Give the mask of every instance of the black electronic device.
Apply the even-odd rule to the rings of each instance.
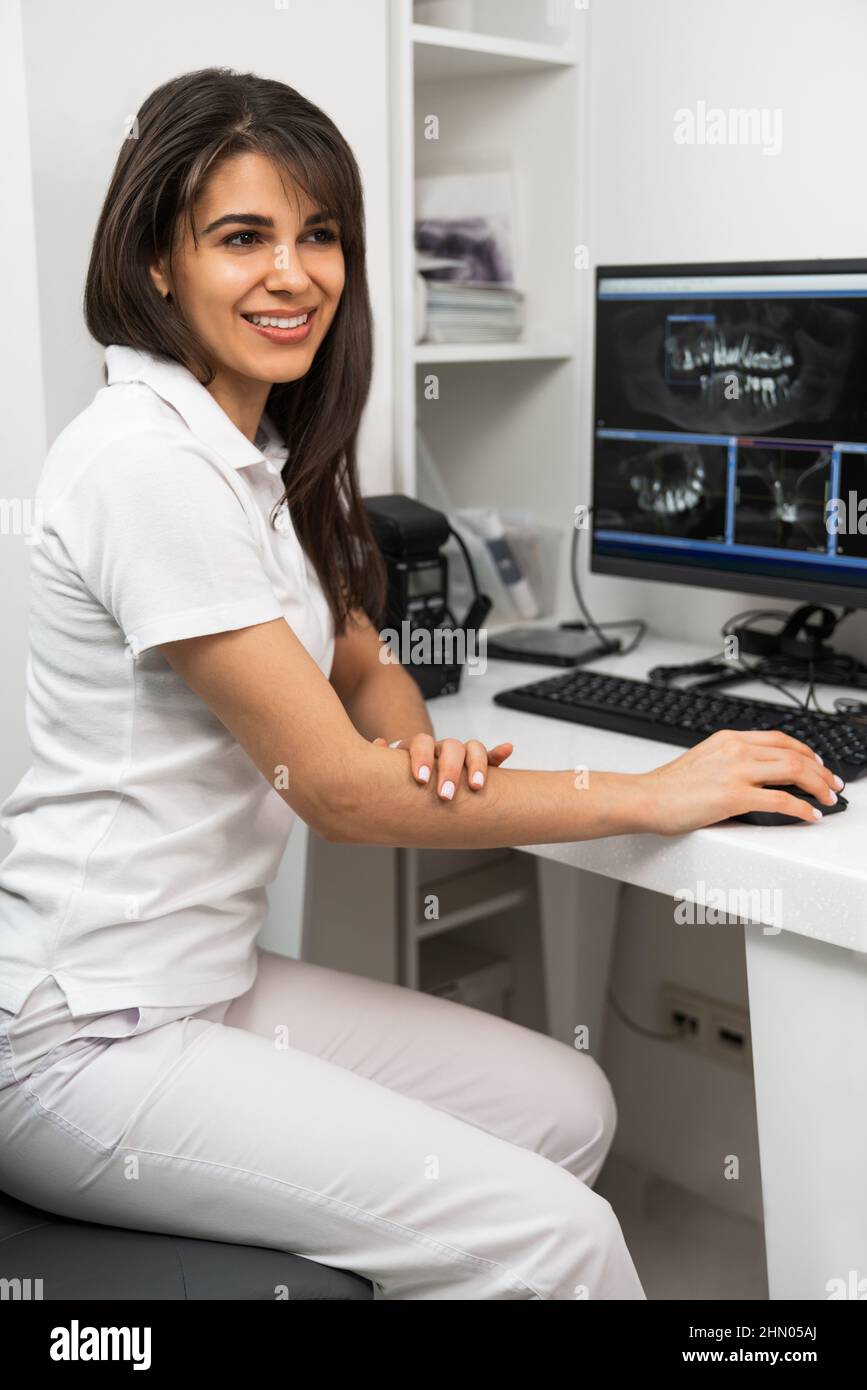
[[[767,790],[782,790],[806,802],[825,816],[844,811],[848,808],[848,802],[845,797],[838,794],[836,802],[829,805],[819,801],[817,797],[794,784],[782,784],[778,785],[768,785]],[[794,823],[802,823],[801,818],[787,813],[762,810],[752,810],[745,813],[730,817],[730,820],[765,826],[770,826]]]
[[[568,667],[574,667],[620,650],[620,639],[598,637],[589,629],[546,627],[520,627],[487,636],[487,656],[498,659]]]
[[[778,729],[804,742],[822,757],[824,763],[846,781],[855,780],[867,774],[867,729],[839,716],[779,705],[768,701],[653,685],[649,682],[582,669],[544,678],[494,695],[495,704],[689,748],[720,729]]]
[[[731,590],[854,608],[867,606],[867,262],[867,259],[606,266],[596,271],[595,400],[591,569],[600,573]],[[810,633],[791,634],[802,653]]]
[[[405,665],[426,699],[458,691],[464,664],[475,658],[478,646],[478,629],[492,606],[491,598],[480,592],[472,561],[463,541],[443,513],[403,494],[369,496],[363,499],[371,528],[386,563],[388,588],[382,635],[393,660]],[[462,623],[457,623],[448,605],[448,560],[441,549],[452,534],[463,551],[475,597]]]

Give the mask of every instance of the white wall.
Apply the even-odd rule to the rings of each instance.
[[[867,171],[865,167],[864,71],[867,60],[867,4],[859,0],[726,0],[721,5],[701,0],[594,0],[582,20],[590,25],[589,59],[590,183],[588,241],[595,264],[867,256]],[[725,617],[753,605],[753,595],[655,584],[632,584],[619,589],[619,612],[644,612],[659,630],[714,642]],[[780,155],[766,156],[755,146],[678,145],[673,139],[675,110],[695,110],[699,100],[711,108],[780,108],[782,137]],[[840,631],[839,645],[867,659],[867,613],[855,613]],[[590,577],[588,591],[605,611],[606,578]],[[795,606],[756,598],[764,606]]]
[[[102,348],[87,336],[80,306],[94,227],[127,119],[156,85],[179,73],[215,64],[250,71],[294,85],[329,114],[347,138],[359,162],[365,183],[369,274],[375,321],[374,381],[360,440],[363,491],[390,492],[392,472],[392,255],[389,217],[387,0],[288,0],[283,9],[271,1],[152,0],[145,6],[113,0],[27,0],[3,0],[2,130],[9,147],[2,182],[7,273],[4,292],[10,313],[4,343],[0,498],[31,495],[47,446],[101,385]],[[23,722],[27,556],[20,537],[0,537],[0,570],[7,599],[0,619],[6,680],[0,700],[0,800],[10,791],[30,763]],[[298,940],[306,833],[299,825],[274,888],[267,944]],[[4,835],[0,854],[10,846]]]
[[[21,16],[17,0],[5,0],[0,7],[0,199],[2,223],[15,243],[10,242],[4,286],[4,331],[0,337],[0,379],[3,399],[0,411],[0,498],[13,505],[32,498],[47,447],[41,361],[39,312]],[[4,673],[0,688],[0,795],[5,795],[28,762],[23,698],[27,635],[26,583],[31,550],[22,534],[14,534],[11,517],[0,533],[0,628]]]

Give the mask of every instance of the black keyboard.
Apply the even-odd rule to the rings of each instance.
[[[863,730],[842,716],[809,712],[768,701],[723,695],[706,690],[683,690],[583,669],[576,669],[495,694],[495,704],[689,748],[720,729],[777,729],[802,741],[821,756],[826,765],[848,782],[867,774],[867,725]]]

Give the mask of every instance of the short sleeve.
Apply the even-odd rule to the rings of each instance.
[[[264,567],[261,547],[241,498],[218,465],[194,447],[156,434],[152,437],[121,442],[101,451],[57,500],[46,519],[47,528],[56,532],[92,594],[116,620],[134,656],[160,643],[253,625],[284,616]]]

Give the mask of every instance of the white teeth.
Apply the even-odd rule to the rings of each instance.
[[[306,313],[300,316],[292,318],[255,315],[242,315],[248,321],[261,326],[275,327],[284,329],[298,327],[305,323],[310,315]]]

